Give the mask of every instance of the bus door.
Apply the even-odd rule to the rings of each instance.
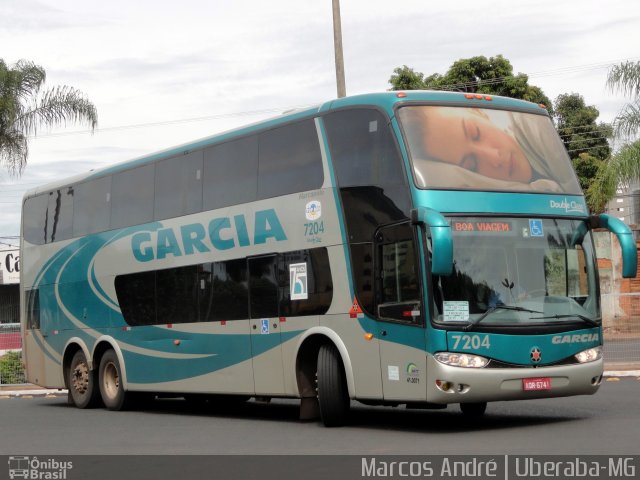
[[[426,400],[426,365],[424,321],[424,313],[420,283],[419,258],[415,228],[407,222],[383,227],[377,230],[375,235],[376,303],[376,315],[379,326],[378,331],[384,400],[409,400],[422,401]]]
[[[278,288],[277,255],[271,255],[253,257],[248,259],[249,271],[249,291],[252,357],[254,377],[255,393],[261,395],[284,394],[284,374],[278,308]]]

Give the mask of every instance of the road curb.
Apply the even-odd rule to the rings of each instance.
[[[603,375],[606,377],[639,377],[640,379],[640,370],[621,370],[615,371],[611,370],[613,371],[605,371]]]
[[[0,390],[0,398],[15,397],[31,398],[34,397],[56,397],[67,396],[68,392],[67,390],[49,389],[23,389],[21,390]]]

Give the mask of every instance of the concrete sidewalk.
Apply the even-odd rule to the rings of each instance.
[[[49,389],[30,384],[26,384],[24,385],[4,385],[0,386],[0,398],[15,397],[24,397],[28,398],[35,397],[67,396],[68,392],[66,389]]]
[[[32,385],[17,385],[13,386],[0,386],[0,398],[17,397],[29,398],[36,397],[59,397],[68,395],[68,391],[65,389],[47,389]],[[640,381],[640,370],[606,370],[603,375],[608,379],[617,379],[621,377],[635,377]]]

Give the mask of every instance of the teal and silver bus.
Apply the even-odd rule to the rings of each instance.
[[[82,409],[102,404],[113,411],[126,408],[134,397],[157,395],[185,396],[210,402],[272,397],[300,399],[301,419],[321,418],[327,427],[347,422],[352,399],[370,405],[405,405],[411,408],[440,408],[459,403],[464,414],[482,415],[488,402],[590,394],[597,392],[603,376],[601,305],[592,228],[606,228],[615,233],[622,247],[625,277],[636,275],[636,248],[631,232],[622,222],[606,215],[590,216],[567,155],[544,106],[506,98],[445,92],[411,91],[362,95],[344,98],[31,190],[24,197],[22,224],[21,317],[27,380],[44,387],[67,388],[74,404]]]

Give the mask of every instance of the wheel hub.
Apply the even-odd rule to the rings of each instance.
[[[80,363],[76,365],[73,371],[73,387],[75,391],[81,394],[85,394],[88,388],[89,382],[89,373],[88,366],[84,363]]]
[[[104,378],[103,383],[104,390],[108,397],[113,399],[117,397],[119,386],[119,377],[117,369],[114,363],[109,362],[105,367],[103,378]]]

